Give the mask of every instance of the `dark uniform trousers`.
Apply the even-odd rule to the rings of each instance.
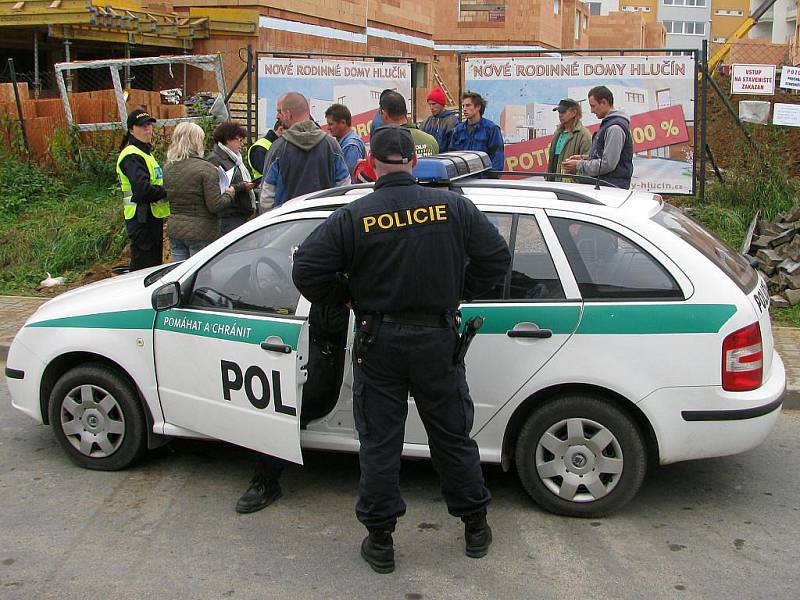
[[[356,512],[359,521],[369,529],[393,530],[397,519],[405,514],[406,507],[401,497],[399,483],[400,463],[410,390],[426,430],[433,464],[440,477],[442,494],[450,513],[455,516],[465,516],[485,509],[492,498],[484,483],[477,444],[469,437],[473,424],[474,408],[469,393],[463,364],[455,365],[453,359],[457,337],[454,325],[440,328],[382,322],[372,345],[365,347],[357,342],[354,366],[354,418],[360,441],[360,458],[361,474]]]
[[[139,222],[137,217],[125,221],[127,233],[130,241],[131,255],[130,270],[132,271],[162,264],[163,260],[163,218],[155,218],[152,214],[148,214],[145,222]],[[150,205],[141,205],[150,213]],[[137,206],[137,213],[142,209]]]

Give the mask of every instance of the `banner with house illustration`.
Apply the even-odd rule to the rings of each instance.
[[[332,103],[341,103],[348,107],[353,117],[353,127],[365,142],[369,139],[369,128],[378,106],[380,93],[385,89],[394,89],[405,97],[408,110],[412,109],[411,63],[321,59],[275,58],[259,57],[257,85],[258,95],[258,132],[260,137],[275,123],[277,99],[286,92],[293,91],[301,93],[309,100],[312,118],[326,129],[325,111]]]
[[[467,58],[464,62],[464,89],[479,92],[488,102],[485,117],[500,125],[505,141],[506,170],[546,172],[550,139],[558,124],[558,113],[553,110],[562,98],[571,98],[581,103],[583,124],[593,132],[600,122],[589,110],[587,93],[594,86],[605,85],[612,91],[615,106],[630,116],[635,155],[632,188],[672,194],[691,194],[693,190],[693,136],[695,101],[695,62],[692,56],[633,56]]]

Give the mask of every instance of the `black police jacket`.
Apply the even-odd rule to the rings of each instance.
[[[374,192],[338,209],[306,239],[296,254],[293,269],[293,279],[298,290],[313,303],[340,305],[352,300],[358,310],[387,313],[414,312],[437,314],[456,308],[462,299],[469,299],[486,291],[505,277],[510,263],[510,250],[497,230],[469,199],[448,190],[422,187],[407,173],[393,173],[382,177],[376,183]]]

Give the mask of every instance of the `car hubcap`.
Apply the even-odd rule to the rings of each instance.
[[[70,444],[83,455],[95,458],[105,458],[114,453],[121,446],[125,432],[125,420],[121,409],[114,397],[105,390],[95,385],[86,384],[75,388],[66,395],[61,408],[61,428]]]
[[[536,447],[535,464],[540,479],[549,490],[563,499],[575,502],[589,502],[597,500],[607,495],[616,487],[622,474],[623,466],[623,458],[621,446],[615,436],[606,427],[590,419],[578,418],[571,418],[560,421],[549,428],[541,437]]]

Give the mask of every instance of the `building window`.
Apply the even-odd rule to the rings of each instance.
[[[633,92],[625,92],[626,101],[636,103],[643,104],[645,101],[645,94],[641,93]]]
[[[717,16],[742,16],[744,15],[743,11],[739,10],[723,9],[717,9],[714,14]]]
[[[559,14],[560,6],[560,0],[554,0],[553,8],[555,16]]]
[[[705,7],[706,5],[706,0],[686,0],[686,6]]]
[[[633,6],[627,5],[629,6],[623,6],[622,11],[627,12],[651,12],[651,7],[647,6]]]
[[[698,22],[690,21],[686,22],[680,21],[663,21],[667,34],[705,35],[705,30],[706,24],[703,22]]]
[[[595,16],[601,16],[602,2],[585,2],[589,9],[590,15]]]
[[[583,15],[583,30],[586,31],[588,27],[588,17],[587,15]]]
[[[459,5],[458,18],[459,22],[473,22],[486,23],[505,22],[505,0],[459,0]]]
[[[576,10],[575,17],[575,32],[574,36],[576,41],[580,39],[580,31],[581,15]]]

